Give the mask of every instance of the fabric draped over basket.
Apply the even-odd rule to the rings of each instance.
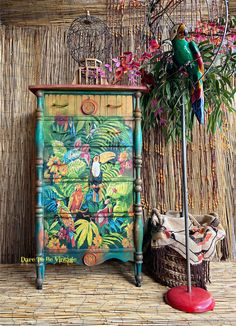
[[[217,242],[225,237],[225,232],[216,213],[209,213],[211,214],[199,215],[193,215],[189,214],[189,249],[190,264],[195,265],[199,264],[204,260],[210,261],[215,254]],[[169,211],[164,215],[159,213],[157,209],[153,209],[150,221],[151,227],[151,248],[161,248],[165,246],[168,246],[176,251],[184,258],[186,258],[185,245],[185,236],[184,217],[181,217],[179,212],[173,211]]]

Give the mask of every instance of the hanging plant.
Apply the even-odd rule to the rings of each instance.
[[[158,125],[165,129],[167,141],[176,139],[181,133],[181,111],[182,97],[184,94],[186,109],[186,126],[187,136],[190,141],[191,133],[194,123],[194,119],[191,107],[190,94],[192,83],[188,75],[187,70],[183,67],[179,69],[173,62],[173,51],[169,50],[158,54],[149,61],[145,63],[141,69],[142,73],[142,82],[149,87],[149,92],[142,97],[143,117],[143,126],[145,130]],[[227,110],[231,112],[235,112],[234,103],[234,96],[235,90],[232,84],[232,76],[234,75],[236,62],[236,54],[229,50],[227,52],[221,53],[219,58],[216,63],[205,78],[204,83],[205,111],[208,112],[208,118],[207,125],[208,131],[215,133],[217,127],[221,127]],[[208,40],[199,43],[198,46],[201,53],[205,68],[207,70],[214,57],[214,45]]]
[[[186,128],[188,140],[191,140],[191,133],[194,123],[194,118],[191,106],[191,90],[193,86],[193,82],[188,73],[188,68],[189,62],[181,67],[177,67],[173,60],[174,54],[172,48],[169,50],[162,50],[159,48],[151,59],[144,60],[140,70],[142,74],[142,83],[149,87],[149,92],[142,97],[143,117],[143,125],[144,129],[152,128],[156,125],[163,128],[165,132],[167,141],[176,139],[181,133],[181,109],[183,98],[184,98],[186,109]],[[207,129],[214,134],[218,127],[222,126],[227,111],[234,112],[234,95],[236,91],[233,85],[233,77],[235,73],[236,63],[236,58],[235,33],[229,32],[221,49],[217,56],[217,60],[214,61],[220,42],[219,34],[223,27],[213,22],[207,23],[203,23],[199,22],[195,30],[191,35],[190,40],[194,40],[198,45],[205,68],[208,73],[203,79],[203,84],[205,103],[204,108],[207,115]],[[211,66],[210,70],[207,69]]]
[[[178,68],[173,61],[173,50],[159,45],[156,40],[150,40],[149,52],[138,54],[126,52],[119,57],[112,60],[115,67],[115,78],[112,72],[112,66],[105,65],[106,70],[110,74],[108,80],[113,83],[121,83],[125,78],[129,85],[136,85],[140,82],[148,87],[149,91],[142,97],[141,102],[143,113],[143,129],[149,129],[157,125],[163,129],[165,133],[167,141],[176,139],[181,133],[181,107],[183,95],[184,95],[186,110],[186,132],[188,140],[190,140],[195,119],[192,112],[190,97],[190,91],[193,85],[185,66]],[[236,64],[236,37],[233,29],[229,29],[227,36],[214,64],[203,79],[204,96],[205,102],[204,108],[207,117],[206,121],[208,131],[214,134],[218,128],[222,126],[227,111],[234,112],[234,95],[236,91],[232,83],[235,72]],[[221,40],[223,26],[216,22],[198,22],[194,32],[192,32],[188,40],[194,40],[198,45],[206,72],[214,59]]]

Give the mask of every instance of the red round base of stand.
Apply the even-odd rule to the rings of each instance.
[[[197,287],[191,287],[191,294],[187,290],[187,286],[178,286],[170,289],[165,295],[165,300],[168,304],[174,308],[185,312],[194,313],[200,313],[210,311],[214,309],[215,304],[214,300],[209,292],[201,288]]]

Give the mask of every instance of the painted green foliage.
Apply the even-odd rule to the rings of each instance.
[[[132,127],[133,121],[125,121],[120,117],[113,118],[109,117],[79,117],[56,116],[54,119],[45,118],[44,125],[44,191],[43,195],[45,222],[45,245],[48,250],[65,252],[69,249],[101,248],[102,249],[133,248],[133,179],[134,179],[132,162],[133,158],[133,131]]]

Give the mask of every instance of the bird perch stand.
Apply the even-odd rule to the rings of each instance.
[[[191,270],[189,252],[189,237],[188,214],[188,201],[187,178],[187,166],[186,143],[185,116],[185,99],[183,94],[182,98],[181,115],[182,139],[182,190],[183,210],[183,214],[185,222],[185,236],[186,258],[187,280],[187,286],[178,286],[170,289],[165,295],[165,300],[168,304],[174,308],[185,312],[194,313],[200,313],[209,311],[214,309],[215,302],[211,295],[208,291],[201,288],[196,287],[192,287],[191,282]]]

